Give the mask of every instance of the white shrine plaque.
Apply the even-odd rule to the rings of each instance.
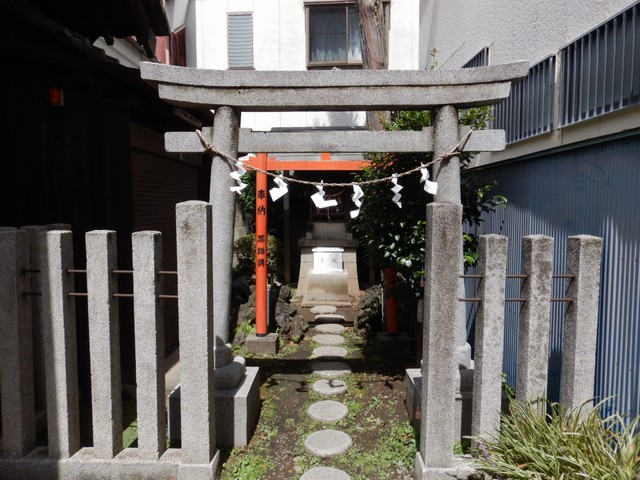
[[[313,258],[314,262],[313,271],[314,274],[323,273],[343,272],[343,253],[344,249],[339,247],[317,247],[313,249]]]

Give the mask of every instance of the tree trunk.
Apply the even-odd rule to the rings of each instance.
[[[363,68],[375,70],[387,69],[388,65],[388,57],[387,48],[385,40],[386,33],[385,29],[384,8],[382,0],[356,0],[355,6],[359,21],[361,40],[361,45]],[[372,112],[367,112],[367,122],[370,129],[375,130],[384,130],[383,123],[388,120],[389,112]]]

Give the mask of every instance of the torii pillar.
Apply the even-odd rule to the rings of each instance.
[[[233,236],[235,217],[235,194],[229,189],[235,185],[235,181],[230,177],[230,173],[236,170],[234,166],[225,158],[214,155],[211,167],[211,173],[209,201],[213,207],[213,220],[214,224],[212,241],[213,255],[213,269],[214,329],[216,347],[227,344],[230,340],[231,281],[233,258]],[[231,107],[221,106],[215,110],[212,145],[215,150],[235,159],[238,155],[238,143],[239,121],[238,115]]]

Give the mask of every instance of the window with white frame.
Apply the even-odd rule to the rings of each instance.
[[[333,67],[348,68],[362,68],[362,58],[360,30],[357,12],[353,1],[336,0],[332,2],[310,2],[306,3],[307,22],[308,67],[313,68],[329,68]],[[388,31],[389,3],[384,1],[384,14],[386,26]]]
[[[228,65],[229,69],[253,69],[253,20],[252,13],[228,13]]]

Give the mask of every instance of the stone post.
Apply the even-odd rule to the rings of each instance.
[[[35,407],[37,411],[46,410],[46,393],[45,372],[43,356],[41,317],[41,296],[33,295],[31,299],[33,346],[34,382]],[[41,225],[20,226],[20,229],[29,232],[29,247],[30,257],[29,268],[35,272],[29,274],[30,280],[30,291],[35,292],[41,292],[41,281],[40,276],[36,271],[40,269],[40,233],[44,232],[47,228]]]
[[[449,105],[441,107],[435,111],[433,125],[433,157],[436,158],[451,151],[459,143],[459,123],[457,109]],[[458,156],[436,163],[433,167],[433,171],[435,180],[438,184],[438,189],[434,200],[439,203],[452,203],[457,204],[461,203],[460,172],[460,163]]]
[[[68,271],[73,268],[73,235],[71,231],[55,231],[41,234],[41,246],[42,324],[42,332],[46,370],[47,398],[48,449],[50,458],[69,458],[80,449],[79,402],[75,299],[68,294],[74,290],[74,275]]]
[[[563,325],[563,340],[560,397],[560,402],[567,408],[577,407],[593,398],[594,394],[597,328],[599,304],[602,246],[602,238],[585,235],[568,237],[567,273],[575,276],[568,285],[567,297],[572,299],[566,312]]]
[[[3,228],[0,232],[0,391],[2,418],[2,444],[4,455],[10,457],[22,457],[35,447],[35,422],[32,341],[31,305],[30,298],[22,294],[30,290],[30,278],[22,271],[29,268],[28,236],[27,232]]]
[[[138,412],[138,449],[146,457],[157,460],[166,449],[165,377],[164,364],[164,327],[163,304],[158,296],[162,291],[162,280],[159,274],[162,264],[162,237],[160,232],[145,231],[132,233],[132,245],[135,341],[136,361],[136,392]]]
[[[457,384],[456,331],[453,327],[457,323],[459,274],[460,264],[459,248],[462,232],[462,205],[432,203],[427,206],[426,266],[428,264],[425,288],[425,312],[423,338],[423,346],[420,443],[420,450],[416,458],[416,479],[430,478],[429,470],[435,468],[446,468],[451,465],[455,440],[454,428],[455,420],[455,395]]]
[[[236,184],[229,174],[235,170],[235,166],[222,157],[214,156],[212,161],[210,187],[210,204],[215,207],[213,214],[215,225],[213,232],[213,268],[215,272],[213,288],[215,327],[215,339],[216,345],[223,345],[229,342],[229,335],[231,296],[231,278],[233,258],[233,238],[235,215],[235,194],[229,189]],[[233,158],[237,158],[238,152],[239,118],[232,108],[224,106],[216,109],[214,120],[212,144],[213,148]]]
[[[472,412],[472,436],[477,437],[494,435],[499,431],[502,389],[501,381],[503,357],[504,318],[507,253],[507,237],[499,235],[481,235],[479,241],[478,274],[482,276],[478,288],[478,296],[482,299],[479,305],[476,321],[475,332],[474,389]]]
[[[219,457],[216,447],[213,344],[214,324],[213,314],[212,228],[211,205],[201,201],[180,202],[176,207],[178,294],[181,376],[181,417],[183,462],[180,467],[180,478],[206,478],[216,470]],[[205,472],[202,477],[197,472]]]
[[[433,112],[433,159],[452,151],[460,141],[459,134],[460,129],[457,109],[450,105],[441,107]],[[460,158],[456,156],[433,165],[433,172],[435,180],[438,184],[438,188],[435,198],[435,202],[461,204],[460,167]],[[466,305],[461,301],[457,306],[459,318],[456,323],[457,353],[459,366],[467,368],[471,367],[471,346],[467,343],[466,320]],[[462,275],[464,270],[462,241],[459,245],[459,274]],[[459,278],[459,287],[460,297],[464,297],[464,280]]]
[[[105,230],[97,230],[86,233],[87,280],[92,403],[93,431],[93,447],[96,458],[111,459],[123,449],[122,397],[118,300],[113,296],[117,291],[117,277],[113,272],[117,267],[117,255],[116,232]]]
[[[520,401],[533,401],[546,396],[548,377],[549,331],[550,325],[550,307],[553,255],[553,238],[541,235],[532,235],[523,237],[522,246],[522,273],[528,277],[522,280],[521,296],[526,300],[521,308],[518,343],[518,352],[516,378],[516,399]]]

